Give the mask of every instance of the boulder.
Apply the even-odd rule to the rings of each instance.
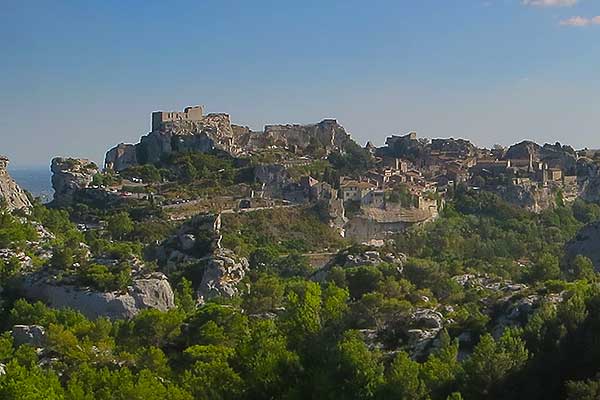
[[[4,200],[6,206],[9,210],[20,209],[28,209],[32,205],[25,191],[12,179],[7,170],[9,162],[8,158],[0,155],[0,200]]]
[[[417,309],[411,314],[410,323],[411,321],[411,326],[429,330],[435,330],[440,331],[443,327],[444,321],[444,317],[440,312],[430,309]]]
[[[493,321],[492,336],[496,339],[500,338],[506,329],[515,326],[524,326],[534,311],[541,304],[543,297],[536,295],[530,295],[525,297],[516,299],[512,298],[504,299],[505,303],[500,305],[501,310],[495,317]]]
[[[12,334],[13,340],[15,347],[25,344],[38,348],[44,347],[46,340],[46,332],[44,326],[34,325],[15,325],[12,329]]]
[[[196,261],[210,255],[212,251],[221,247],[220,243],[221,239],[220,229],[221,225],[221,218],[220,214],[212,214],[198,214],[182,224],[174,235],[168,238],[161,243],[157,250],[157,260],[159,264],[169,270],[176,267],[181,263]]]
[[[379,350],[383,350],[384,346],[379,337],[379,332],[374,329],[362,329],[358,331],[361,333],[363,340],[369,349],[370,351]]]

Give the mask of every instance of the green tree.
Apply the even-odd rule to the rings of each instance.
[[[313,282],[299,280],[288,283],[287,293],[285,301],[285,312],[282,316],[282,324],[290,339],[295,343],[301,343],[308,342],[320,331],[322,322],[320,314],[321,312],[321,289],[319,285]]]
[[[56,374],[51,369],[45,370],[35,365],[28,367],[21,365],[16,361],[11,361],[5,367],[6,373],[0,376],[0,397],[4,400],[60,400],[64,399],[64,391]]]
[[[178,307],[185,313],[190,313],[194,311],[196,307],[196,302],[193,289],[192,284],[188,279],[182,278],[181,282],[180,282],[176,299]]]
[[[369,351],[359,333],[355,331],[347,331],[337,346],[338,363],[337,378],[337,382],[339,383],[337,395],[342,399],[369,399],[374,398],[384,381],[383,376],[384,369],[378,354]]]
[[[340,322],[345,316],[348,310],[349,293],[346,289],[340,288],[333,283],[329,283],[324,287],[322,294],[322,310],[321,315],[324,324]]]
[[[426,386],[421,377],[421,365],[417,362],[413,361],[406,352],[401,351],[396,355],[385,376],[385,386],[383,389],[381,399],[392,398],[402,400],[416,399],[428,399],[428,391]]]
[[[584,279],[589,281],[593,281],[596,277],[596,273],[592,261],[588,258],[582,255],[577,255],[571,263],[570,268],[570,275],[575,279]]]
[[[456,378],[460,373],[462,368],[458,360],[458,354],[459,344],[456,339],[453,343],[445,330],[440,333],[439,340],[440,344],[438,348],[427,360],[421,367],[421,376],[427,387],[432,393],[434,398],[441,398],[450,393],[456,380]]]
[[[273,275],[261,274],[255,282],[250,286],[250,291],[243,299],[242,306],[247,313],[251,314],[255,314],[273,311],[282,305],[285,290],[284,285],[280,278]]]
[[[348,288],[351,296],[355,299],[360,299],[364,294],[375,291],[383,277],[382,273],[376,266],[363,266],[359,267],[353,268],[347,270],[346,275],[348,283]]]
[[[273,321],[264,319],[253,324],[249,338],[241,343],[237,350],[236,364],[240,366],[241,375],[247,384],[247,397],[252,398],[283,398],[285,393],[289,391],[298,375],[301,368],[298,355],[288,350],[286,338],[282,335]]]
[[[110,216],[107,221],[107,228],[109,232],[114,239],[121,240],[130,233],[134,230],[134,225],[128,213],[124,212],[120,212]]]
[[[567,400],[596,400],[600,398],[600,380],[587,380],[585,381],[568,381],[566,384]]]
[[[529,274],[529,278],[530,282],[536,283],[559,278],[561,273],[558,258],[550,254],[543,254],[534,264]]]
[[[522,339],[516,335],[516,331],[508,329],[503,335],[497,343],[490,334],[483,335],[480,341],[473,351],[472,355],[463,364],[464,375],[463,380],[463,393],[469,394],[469,398],[483,399],[492,397],[495,389],[499,385],[511,374],[518,372],[527,362],[529,355],[524,343]]]

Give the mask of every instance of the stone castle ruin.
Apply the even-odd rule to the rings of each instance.
[[[325,155],[331,152],[345,148],[352,140],[350,136],[336,120],[326,119],[316,124],[302,125],[296,124],[268,125],[260,132],[253,131],[248,127],[232,124],[229,114],[215,113],[204,114],[202,106],[186,107],[183,112],[173,111],[157,111],[152,113],[152,131],[141,138],[138,144],[119,144],[107,152],[105,162],[105,169],[120,171],[135,165],[158,162],[166,154],[189,151],[206,152],[216,149],[229,152],[233,157],[275,147],[284,149],[300,155],[305,154],[313,149],[322,149]]]
[[[198,122],[203,119],[203,106],[191,106],[185,108],[183,112],[169,112],[157,111],[152,113],[152,131],[160,131],[164,124],[168,122],[187,121],[193,121]]]

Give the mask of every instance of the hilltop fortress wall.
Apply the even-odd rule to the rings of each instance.
[[[204,114],[202,106],[186,107],[183,112],[175,111],[156,111],[152,113],[152,131],[141,138],[138,144],[120,144],[109,150],[105,160],[105,168],[119,171],[134,165],[158,162],[164,154],[182,151],[192,151],[205,152],[215,149],[223,150],[235,156],[250,153],[257,150],[279,147],[300,155],[315,149],[321,149],[325,155],[338,150],[342,150],[352,142],[351,137],[335,119],[325,119],[318,123],[305,125],[292,124],[278,125],[267,125],[262,132],[255,132],[246,127],[232,124],[229,114],[217,113]]]
[[[183,112],[179,112],[169,111],[171,112],[157,111],[152,113],[152,131],[158,131],[161,129],[165,122],[186,121],[201,121],[203,118],[203,106],[191,106],[185,108]]]

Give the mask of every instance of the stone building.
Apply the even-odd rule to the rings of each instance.
[[[203,118],[203,110],[202,106],[191,106],[185,108],[183,112],[176,112],[172,111],[168,112],[158,111],[152,113],[152,131],[159,131],[165,122],[184,121],[201,121]]]
[[[342,201],[360,201],[370,192],[376,189],[376,185],[369,182],[357,181],[351,180],[342,182],[340,186],[340,193]]]

